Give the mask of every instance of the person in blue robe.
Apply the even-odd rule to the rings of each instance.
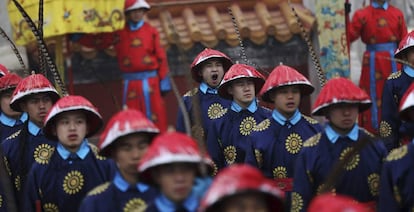
[[[156,189],[140,181],[137,166],[140,160],[150,144],[154,136],[158,134],[160,130],[140,111],[131,109],[126,109],[114,115],[109,121],[100,139],[98,146],[100,150],[100,155],[112,158],[117,164],[118,170],[113,180],[100,185],[96,187],[88,193],[82,203],[79,211],[82,212],[143,211],[152,203],[158,193]]]
[[[138,170],[140,174],[140,180],[156,187],[160,192],[146,210],[149,212],[176,212],[181,211],[196,212],[199,206],[201,199],[211,182],[211,178],[206,176],[212,172],[211,159],[204,153],[202,153],[195,140],[191,137],[179,132],[166,132],[159,135],[154,139],[149,148],[139,163]]]
[[[14,90],[18,84],[22,79],[21,77],[14,73],[10,73],[0,78],[0,107],[1,111],[0,116],[0,142],[1,142],[10,135],[15,132],[17,127],[21,126],[28,118],[27,112],[21,112],[15,111],[10,107],[10,103]]]
[[[247,152],[246,163],[250,164],[260,169],[265,176],[275,180],[281,190],[285,191],[287,202],[286,207],[289,207],[290,195],[293,183],[294,165],[296,158],[302,147],[304,141],[322,130],[322,128],[316,120],[301,113],[298,108],[300,104],[301,97],[309,95],[313,92],[314,88],[306,78],[296,70],[283,64],[276,66],[267,79],[260,93],[263,100],[274,105],[273,111],[261,122],[254,127],[248,141],[250,145],[249,151]]]
[[[414,211],[414,181],[412,180],[414,176],[414,138],[409,143],[393,150],[387,156],[382,169],[379,195],[378,208],[377,206],[379,212],[386,211]],[[412,83],[402,98],[399,106],[399,117],[404,121],[408,123],[414,123],[414,83]]]
[[[359,113],[368,109],[371,105],[371,101],[365,92],[348,79],[344,78],[333,78],[326,83],[317,98],[314,104],[313,115],[326,117],[328,121],[324,131],[315,135],[304,142],[303,147],[296,161],[291,206],[291,211],[306,211],[312,199],[316,196],[323,193],[330,192],[336,194],[350,196],[362,204],[369,210],[374,210],[379,192],[379,185],[382,162],[386,155],[387,151],[382,141],[376,138],[370,133],[364,129],[359,127],[356,122]]]
[[[199,88],[194,88],[184,94],[182,98],[184,102],[186,110],[185,112],[188,113],[190,121],[190,128],[199,123],[202,125],[194,128],[200,131],[200,126],[203,131],[204,132],[198,132],[205,140],[205,137],[208,133],[208,128],[211,124],[212,121],[221,117],[227,112],[229,107],[230,107],[231,101],[227,99],[221,98],[218,94],[217,88],[222,80],[224,75],[233,63],[229,57],[223,53],[219,51],[207,48],[198,54],[191,65],[191,76],[195,82],[199,83]],[[179,132],[187,133],[184,117],[184,112],[179,109],[177,117],[176,130]]]
[[[402,97],[410,85],[414,80],[414,30],[405,36],[405,38],[400,43],[399,47],[394,55],[395,58],[407,62],[403,65],[401,70],[390,75],[386,81],[383,89],[382,100],[382,118],[380,125],[379,132],[384,141],[388,151],[397,148],[401,145],[411,141],[414,136],[414,123],[402,121],[398,115],[398,107]]]
[[[207,139],[207,147],[209,155],[211,156],[218,170],[230,165],[237,163],[245,163],[246,152],[249,148],[248,141],[248,137],[255,126],[270,115],[270,110],[259,105],[256,96],[265,82],[264,76],[257,71],[254,67],[242,64],[234,64],[226,73],[223,80],[218,89],[218,92],[221,97],[232,100],[231,106],[226,114],[221,118],[213,120],[208,132]]]
[[[41,210],[46,211],[78,211],[81,201],[90,190],[103,183],[112,180],[116,171],[116,167],[115,162],[99,155],[97,147],[89,143],[87,139],[98,131],[102,125],[102,117],[94,106],[88,100],[81,96],[70,95],[64,97],[57,101],[49,111],[44,121],[44,132],[46,137],[57,142],[50,159],[43,161],[35,161],[28,175],[27,182],[24,191],[25,195],[24,202],[24,210],[28,212]]]
[[[28,173],[31,168],[33,163],[46,163],[54,150],[56,142],[45,137],[43,131],[43,121],[48,111],[52,106],[60,97],[58,93],[51,83],[42,74],[32,74],[19,82],[13,93],[10,103],[10,107],[16,111],[28,113],[28,120],[18,127],[16,127],[14,132],[9,135],[2,143],[3,155],[4,155],[8,173],[12,182],[14,182],[14,188],[16,203],[21,210],[22,200],[25,195],[23,192],[24,185],[25,185]]]

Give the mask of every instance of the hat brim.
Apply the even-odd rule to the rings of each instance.
[[[104,156],[109,158],[111,156],[111,152],[112,153],[116,143],[118,142],[118,140],[123,138],[129,135],[136,134],[140,133],[149,135],[150,136],[150,140],[149,144],[151,144],[153,139],[159,132],[138,131],[130,131],[120,135],[112,142],[110,144],[99,150],[99,155]]]
[[[253,80],[255,87],[255,94],[257,95],[260,91],[265,82],[265,80],[261,78],[257,77],[252,77],[242,76],[244,77],[235,78],[231,80],[230,80],[223,84],[219,86],[218,90],[218,94],[223,98],[232,100],[233,98],[233,96],[228,93],[228,89],[232,83],[233,82],[238,79],[249,79]]]
[[[51,118],[46,124],[43,129],[46,138],[50,139],[51,140],[58,141],[58,137],[53,133],[53,128],[56,127],[56,120],[61,114],[65,112],[76,111],[81,111],[85,113],[88,127],[88,132],[85,136],[85,138],[87,138],[93,135],[99,131],[103,125],[103,123],[102,118],[93,112],[88,110],[82,109],[78,109],[74,110],[68,110],[60,112],[59,114]]]
[[[151,173],[157,167],[164,165],[176,163],[187,163],[197,165],[198,170],[197,171],[197,175],[202,177],[203,169],[206,168],[209,176],[210,175],[212,174],[214,170],[212,164],[213,162],[210,160],[205,158],[197,157],[186,155],[181,155],[177,154],[172,157],[159,157],[149,162],[143,166],[139,167],[140,176],[139,179],[143,182],[152,185],[156,185]]]
[[[226,195],[222,197],[216,202],[210,206],[206,208],[205,212],[211,212],[220,211],[219,209],[221,208],[226,201],[233,197],[235,197],[251,193],[254,194],[261,194],[265,196],[266,200],[266,202],[270,210],[268,211],[283,211],[285,206],[284,207],[284,202],[283,198],[277,196],[272,193],[260,190],[254,189],[245,189],[236,192],[232,194]]]
[[[358,105],[359,113],[363,112],[367,110],[371,107],[372,103],[370,102],[362,102],[362,103],[358,101],[359,102],[349,101],[339,101],[341,102],[330,103],[322,105],[316,108],[312,111],[312,115],[317,116],[326,116],[327,114],[327,109],[331,106],[343,103],[348,104],[356,104]]]
[[[205,59],[205,60],[194,66],[191,70],[193,80],[197,81],[196,82],[200,83],[203,81],[202,77],[199,72],[201,71],[201,68],[205,62],[211,59],[216,58],[217,60],[217,58],[221,60],[223,64],[224,73],[226,73],[230,68],[233,64],[234,63],[230,60],[226,58],[222,57],[212,56],[214,57],[209,57]]]
[[[314,89],[314,87],[310,85],[306,84],[285,84],[287,85],[283,85],[276,87],[274,87],[270,89],[264,93],[262,94],[261,98],[264,102],[273,103],[274,103],[272,99],[271,101],[270,94],[270,93],[276,90],[277,89],[287,86],[292,86],[296,85],[300,87],[300,90],[301,96],[307,96],[313,93]]]
[[[60,98],[59,94],[52,90],[39,90],[39,92],[27,93],[28,94],[18,96],[14,101],[10,103],[10,107],[14,110],[18,112],[24,112],[20,106],[20,105],[24,100],[28,98],[32,95],[44,93],[48,93],[50,95],[53,104],[57,102]]]

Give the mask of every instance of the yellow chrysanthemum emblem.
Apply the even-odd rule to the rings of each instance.
[[[59,210],[58,206],[56,204],[52,203],[47,203],[43,205],[43,211],[46,212],[58,212]]]
[[[298,212],[302,210],[303,206],[304,202],[303,204],[303,199],[301,195],[300,194],[296,192],[292,192],[292,197],[291,197],[292,199],[291,212]]]
[[[231,145],[232,146],[228,146],[224,149],[224,153],[225,159],[226,161],[229,165],[234,163],[237,155],[236,150],[236,148],[235,147]]]
[[[375,173],[373,173],[369,175],[367,181],[368,179],[368,184],[370,192],[373,196],[378,196],[379,192],[380,177],[379,174]]]
[[[279,166],[275,168],[274,167],[273,174],[274,179],[278,179],[287,178],[287,171],[286,167],[280,166]]]
[[[303,143],[303,147],[312,147],[317,145],[318,144],[321,137],[321,133],[319,133],[309,138]]]
[[[97,159],[100,160],[106,160],[106,157],[102,156],[99,154],[99,150],[97,146],[93,144],[89,143],[88,144],[89,146],[92,151]]]
[[[17,191],[20,191],[21,189],[21,179],[19,175],[17,175],[15,179],[15,183],[14,181],[15,185],[15,187]]]
[[[405,146],[402,146],[398,148],[394,149],[390,152],[386,158],[387,161],[391,161],[398,160],[402,158],[407,154],[408,150],[407,145],[403,145]]]
[[[395,72],[389,75],[387,79],[391,80],[392,79],[396,79],[400,77],[401,75],[401,71],[396,71],[398,72]]]
[[[301,149],[303,144],[302,139],[300,135],[296,133],[292,133],[286,138],[285,147],[288,152],[292,154],[298,154]]]
[[[55,149],[55,148],[48,144],[39,144],[35,149],[33,156],[36,162],[40,164],[48,164],[49,160],[53,153]]]
[[[249,116],[251,117],[245,117],[247,118],[243,119],[239,127],[240,133],[242,135],[246,136],[250,135],[250,134],[252,130],[256,125],[256,121],[253,117]]]
[[[65,177],[63,183],[63,189],[67,194],[72,195],[77,193],[83,188],[84,184],[84,178],[82,174],[78,171],[70,171]]]
[[[214,103],[210,105],[207,111],[209,119],[217,119],[223,116],[227,112],[227,108],[224,108],[221,104],[217,103]]]
[[[303,118],[311,124],[316,124],[319,122],[317,120],[305,115],[302,115]]]
[[[399,190],[397,186],[394,185],[393,188],[394,197],[398,204],[399,203],[400,205],[401,201],[401,195]]]
[[[355,154],[347,163],[345,166],[345,169],[349,171],[357,167],[359,163],[360,159],[360,155],[359,154]],[[352,147],[348,147],[341,152],[340,156],[340,160],[344,160],[345,156],[351,151],[352,151]]]
[[[134,198],[130,200],[126,203],[126,204],[123,210],[125,212],[144,212],[146,210],[147,206],[147,204],[140,198]]]
[[[379,132],[381,137],[386,137],[390,136],[392,131],[391,127],[389,123],[385,121],[381,121],[380,123]]]
[[[3,198],[1,194],[0,196],[0,208],[1,208],[3,204],[2,205],[3,202]]]
[[[268,119],[266,119],[264,120],[255,126],[253,127],[253,131],[257,131],[258,132],[266,130],[268,127],[269,129],[270,124],[270,120]]]
[[[104,183],[100,185],[99,185],[91,190],[87,195],[90,196],[97,195],[104,192],[106,190],[107,190],[110,185],[110,182],[105,182],[107,183]]]
[[[263,163],[263,156],[261,152],[259,151],[261,150],[255,149],[254,152],[257,163],[259,168],[262,167]]]

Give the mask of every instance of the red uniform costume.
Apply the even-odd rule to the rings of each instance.
[[[119,37],[119,41],[115,46],[120,69],[123,73],[124,84],[123,99],[123,103],[130,108],[139,110],[146,114],[148,118],[154,122],[159,127],[161,131],[167,130],[167,117],[164,102],[161,95],[160,85],[162,79],[166,78],[168,71],[168,65],[166,55],[164,50],[160,44],[159,34],[157,30],[149,24],[144,22],[141,28],[135,31],[131,31],[127,25],[123,30],[116,32]]]
[[[390,73],[398,70],[397,64],[391,61],[399,42],[407,33],[407,29],[403,14],[399,9],[390,5],[386,2],[381,7],[375,0],[371,5],[356,11],[353,17],[351,25],[349,27],[349,39],[351,42],[361,37],[361,39],[367,46],[363,56],[361,75],[359,85],[363,89],[369,94],[373,103],[371,110],[366,111],[360,115],[358,124],[373,133],[377,133],[378,125],[380,118],[381,101],[383,86]]]
[[[118,65],[121,71],[124,82],[123,91],[123,105],[127,105],[129,108],[139,110],[146,114],[147,118],[154,122],[161,131],[166,131],[167,127],[167,117],[163,98],[160,92],[165,92],[170,90],[169,78],[166,76],[169,70],[168,63],[165,51],[161,45],[158,30],[142,20],[137,23],[127,22],[124,28],[114,33],[82,36],[79,41],[83,45],[100,49],[108,48],[113,43],[117,54]],[[125,12],[138,9],[144,9],[149,10],[150,6],[144,0],[127,0],[125,3]]]

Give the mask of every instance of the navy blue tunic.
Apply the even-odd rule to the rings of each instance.
[[[382,212],[395,211],[413,211],[414,209],[414,161],[414,144],[410,143],[392,151],[387,157],[382,170],[379,202],[378,211]]]
[[[57,142],[48,140],[43,134],[41,130],[35,126],[32,122],[29,121],[19,127],[16,131],[6,138],[2,144],[3,152],[8,170],[11,177],[11,181],[14,182],[14,186],[17,204],[20,206],[20,201],[24,195],[23,188],[26,182],[28,172],[29,172],[34,162],[46,164],[53,152]]]
[[[24,123],[27,119],[28,118],[27,113],[23,113],[18,120],[16,120],[12,118],[9,117],[3,113],[1,113],[0,116],[0,144],[9,136],[13,133],[17,131],[15,130]]]
[[[198,95],[199,100],[200,104],[200,110],[202,121],[202,126],[204,130],[204,135],[208,135],[208,128],[211,124],[212,121],[221,117],[226,113],[231,104],[231,100],[229,100],[222,98],[217,94],[213,93],[207,93],[209,92],[204,93],[197,88],[195,88],[189,91],[183,96],[183,100],[190,119],[190,125],[193,126],[195,122],[193,116],[193,106],[192,102],[195,95]],[[177,131],[185,133],[185,126],[184,121],[183,114],[181,110],[178,111],[176,129]]]
[[[56,150],[47,163],[35,163],[30,171],[27,184],[25,188],[26,196],[24,204],[24,211],[30,212],[36,210],[36,205],[40,206],[45,211],[73,211],[78,211],[81,202],[88,192],[97,186],[113,179],[116,171],[116,166],[114,162],[98,155],[94,147],[89,146],[90,150],[83,159],[79,158],[69,158],[65,160]]]
[[[87,195],[84,199],[80,207],[79,212],[97,212],[130,211],[145,211],[147,207],[151,204],[159,192],[154,188],[144,184],[140,184],[133,188],[129,188],[129,186],[126,188],[118,183],[118,179],[120,175],[118,172],[115,178],[112,182],[107,182],[96,187],[91,191]]]
[[[250,148],[248,137],[256,125],[271,115],[271,110],[264,108],[255,106],[253,112],[249,110],[242,110],[237,112],[233,109],[231,109],[221,118],[212,121],[212,124],[208,131],[207,140],[207,148],[209,153],[218,169],[219,170],[229,165],[236,163],[244,163],[245,159],[246,153]],[[255,100],[253,104],[257,104]]]
[[[414,123],[403,122],[399,117],[399,105],[403,95],[414,80],[414,77],[409,76],[405,71],[399,71],[390,75],[386,81],[384,87],[382,99],[382,119],[380,123],[380,127],[379,132],[385,143],[386,147],[389,151],[394,148],[400,147],[400,142],[406,135],[410,141],[414,134]],[[403,69],[409,71],[409,67],[404,65]]]
[[[348,137],[340,137],[334,144],[329,140],[325,131],[314,136],[306,141],[296,163],[294,179],[294,186],[292,194],[292,211],[306,211],[307,208],[312,198],[317,195],[337,161],[343,158],[354,146],[355,142],[359,142],[359,139],[373,139],[372,135],[360,127],[357,132],[357,141],[353,141]],[[387,151],[382,141],[370,141],[370,143],[363,147],[346,165],[343,172],[336,181],[336,185],[332,191],[336,193],[350,196],[361,202],[372,202],[378,199],[380,177],[382,162],[386,155]]]

